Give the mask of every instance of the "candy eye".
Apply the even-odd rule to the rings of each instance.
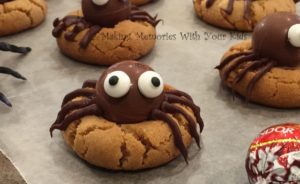
[[[92,0],[93,3],[100,6],[107,4],[109,0]]]
[[[138,87],[140,91],[145,97],[149,98],[153,98],[157,97],[163,92],[164,86],[163,81],[161,77],[158,73],[151,71],[147,71],[140,76],[138,82]]]
[[[130,89],[131,85],[131,82],[129,76],[125,73],[121,71],[116,71],[107,75],[106,79],[104,81],[104,89],[107,95],[108,95],[114,98],[120,98],[126,95]]]
[[[296,24],[292,26],[291,26],[289,30],[288,31],[288,39],[291,44],[296,47],[300,47],[300,24]]]

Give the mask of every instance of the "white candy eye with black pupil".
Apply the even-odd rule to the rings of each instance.
[[[146,72],[145,72],[139,77],[138,82],[138,87],[140,91],[145,97],[150,98],[155,98],[162,94],[162,93],[164,89],[164,85],[163,81],[161,77],[158,73],[152,71],[148,71]]]
[[[291,26],[289,30],[288,31],[288,39],[291,45],[293,45],[295,47],[300,47],[300,24],[296,24],[292,26]]]
[[[92,2],[96,5],[102,6],[103,5],[107,4],[109,0],[92,0]]]
[[[131,81],[129,77],[125,72],[120,71],[116,71],[107,75],[106,79],[104,81],[104,89],[105,93],[111,97],[116,98],[120,98],[124,96],[129,92],[131,85]]]

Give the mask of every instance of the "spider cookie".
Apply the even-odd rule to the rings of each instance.
[[[81,89],[76,90],[67,95],[64,99],[62,104],[62,108],[58,115],[57,119],[50,129],[51,134],[56,129],[63,131],[63,135],[66,142],[81,158],[94,165],[105,168],[115,170],[135,170],[156,167],[169,162],[182,154],[187,162],[188,154],[187,148],[191,143],[192,137],[200,148],[200,135],[197,130],[197,125],[199,125],[200,133],[203,129],[203,122],[200,116],[200,108],[194,104],[193,100],[188,94],[165,85],[160,75],[154,71],[148,66],[135,61],[125,61],[114,65],[109,68],[103,73],[98,81],[86,81]]]
[[[277,13],[266,17],[255,27],[252,40],[245,41],[232,47],[229,51],[225,53],[220,65],[216,67],[220,70],[220,75],[224,83],[230,88],[248,99],[248,100],[273,107],[284,108],[295,108],[300,107],[300,90],[299,86],[300,80],[300,17],[291,13]]]
[[[27,47],[20,47],[6,43],[2,42],[0,42],[0,51],[8,51],[16,53],[25,54],[26,54],[31,51],[31,48]],[[22,76],[22,75],[15,71],[9,68],[0,66],[0,73],[10,75],[18,79],[25,80],[26,80],[26,78]],[[0,93],[0,101],[1,101],[5,104],[10,107],[12,107],[12,105],[5,95],[1,92]]]
[[[43,21],[45,17],[47,12],[47,8],[46,3],[44,0],[0,0],[0,36],[10,35],[16,33],[32,28],[37,26]]]
[[[257,23],[261,20],[266,16],[278,12],[288,12],[295,13],[295,3],[298,1],[290,0],[193,0],[194,4],[195,10],[199,17],[204,21],[208,23],[222,28],[234,30],[245,31],[252,31]]]
[[[131,3],[135,5],[139,6],[150,3],[155,1],[157,0],[130,0]]]
[[[57,42],[62,52],[66,55],[76,60],[87,63],[102,65],[111,65],[120,61],[130,59],[137,59],[149,53],[153,48],[155,44],[156,26],[160,21],[138,8],[131,5],[128,0],[82,0],[82,11],[77,11],[72,13],[61,20],[57,18],[54,22],[53,36],[57,37]]]

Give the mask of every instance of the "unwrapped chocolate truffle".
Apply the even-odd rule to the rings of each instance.
[[[300,182],[300,125],[293,123],[285,123],[287,124],[276,125],[269,128],[261,132],[259,136],[252,142],[247,156],[246,163],[246,169],[248,174],[249,182],[252,184],[296,184]]]

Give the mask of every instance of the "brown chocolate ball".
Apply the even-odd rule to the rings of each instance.
[[[158,109],[162,103],[164,99],[164,92],[158,96],[154,98],[148,98],[142,95],[139,89],[138,85],[138,81],[140,77],[144,72],[149,71],[154,71],[150,67],[146,65],[139,62],[133,61],[124,61],[114,65],[109,68],[103,73],[98,81],[96,89],[97,91],[97,104],[103,111],[103,117],[111,121],[118,123],[136,123],[150,119],[151,114],[154,109]],[[121,71],[126,73],[130,79],[131,83],[130,88],[127,94],[120,98],[114,98],[107,94],[104,88],[105,82],[108,75],[116,71]],[[112,77],[110,80],[111,84],[115,84],[119,80]]]
[[[115,26],[118,22],[128,19],[130,17],[131,7],[131,6],[128,0],[108,0],[107,4],[102,5],[98,5],[93,2],[93,0],[82,0],[82,9],[84,17],[88,22],[91,22],[98,25],[102,27],[111,27]]]
[[[254,53],[260,58],[268,58],[277,62],[277,66],[285,66],[290,67],[295,66],[300,63],[300,48],[294,46],[289,42],[288,37],[288,32],[291,26],[296,24],[300,24],[300,17],[295,14],[291,13],[286,13],[280,12],[282,13],[277,13],[270,15],[266,17],[260,22],[256,26],[253,33],[252,41]]]

